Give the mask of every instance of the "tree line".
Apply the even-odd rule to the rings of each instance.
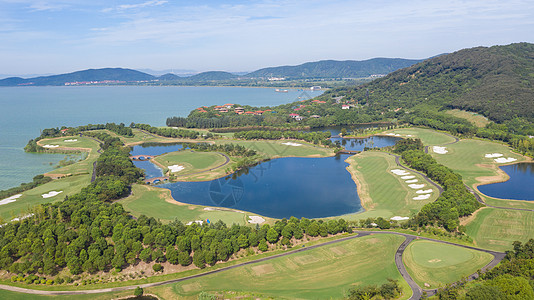
[[[196,131],[182,129],[168,128],[162,128],[154,127],[150,125],[146,124],[133,124],[132,126],[139,129],[144,130],[153,134],[154,134],[166,137],[175,138],[182,138],[197,139],[200,135],[200,133]],[[209,136],[205,138],[212,137],[212,134],[208,133]]]
[[[113,201],[128,194],[132,183],[138,181],[142,174],[128,158],[130,149],[122,144],[119,139],[104,133],[93,133],[104,142],[104,150],[97,162],[97,179],[78,193],[59,202],[43,204],[33,208],[31,217],[15,222],[7,223],[0,228],[0,268],[14,274],[12,280],[30,283],[51,283],[72,282],[72,277],[58,274],[67,268],[72,276],[83,272],[94,273],[101,271],[119,270],[142,261],[158,264],[167,261],[172,264],[188,265],[192,263],[199,268],[227,260],[234,254],[242,250],[252,253],[256,250],[267,251],[277,244],[288,247],[307,236],[326,236],[343,232],[352,232],[344,219],[323,221],[293,218],[277,221],[273,226],[267,225],[253,227],[237,225],[228,226],[220,221],[209,224],[185,226],[178,219],[166,225],[157,220],[143,215],[134,220],[124,209],[122,205]]]
[[[254,156],[258,153],[255,150],[247,148],[241,145],[229,143],[230,144],[223,144],[217,145],[218,144],[199,143],[185,143],[182,145],[186,148],[209,152],[223,152],[231,156],[250,157]]]
[[[309,132],[293,131],[289,130],[285,131],[275,130],[252,130],[248,131],[242,131],[234,133],[234,138],[249,140],[260,139],[274,140],[285,139],[295,139],[302,140],[316,144],[321,144],[327,146],[334,146],[330,139],[331,135],[330,131],[321,132],[323,131]]]

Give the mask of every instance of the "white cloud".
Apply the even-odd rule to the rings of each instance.
[[[168,1],[164,0],[150,0],[145,2],[133,4],[126,4],[118,5],[117,7],[113,8],[106,8],[102,10],[102,12],[107,13],[114,11],[121,11],[133,9],[143,8],[147,7],[158,6],[168,3]]]

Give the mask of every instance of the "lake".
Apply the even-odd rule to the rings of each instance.
[[[274,218],[288,218],[292,216],[298,217],[315,218],[334,216],[358,212],[362,210],[357,191],[357,187],[346,168],[348,164],[343,161],[349,156],[343,155],[338,157],[320,158],[281,158],[262,163],[247,170],[241,174],[206,182],[180,182],[163,184],[157,186],[170,189],[174,199],[180,202],[199,205],[224,207],[246,211]]]
[[[187,116],[189,112],[199,106],[232,103],[258,106],[277,105],[299,100],[303,91],[291,90],[287,93],[278,93],[270,88],[208,87],[155,87],[133,86],[98,86],[94,87],[0,87],[0,127],[0,191],[30,181],[36,175],[51,171],[64,156],[59,154],[31,154],[23,152],[23,148],[29,140],[40,135],[40,130],[53,127],[72,126],[112,122],[129,124],[133,122],[138,123],[147,123],[154,126],[164,126],[167,117],[176,116]],[[305,91],[308,95],[314,97],[320,95],[321,91]]]
[[[534,163],[519,163],[510,165],[502,166],[499,167],[510,176],[510,179],[504,182],[478,186],[479,191],[488,196],[498,198],[506,199],[523,200],[534,201]]]

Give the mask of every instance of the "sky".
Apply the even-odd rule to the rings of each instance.
[[[117,67],[160,70],[169,69],[183,69],[200,71],[217,70],[233,72],[251,71],[268,66],[295,65],[310,61],[329,59],[342,60],[363,60],[376,57],[394,57],[418,59],[478,46],[502,45],[517,42],[534,42],[534,0],[447,0],[331,0],[327,1],[309,0],[248,0],[244,1],[210,0],[183,1],[161,0],[87,1],[75,0],[0,0],[0,74],[20,75],[27,74],[57,74],[92,68]]]

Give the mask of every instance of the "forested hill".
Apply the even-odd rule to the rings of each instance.
[[[135,70],[119,68],[104,68],[102,69],[91,69],[64,74],[31,78],[25,79],[17,77],[13,77],[0,80],[0,86],[32,85],[34,86],[55,85],[65,85],[65,83],[101,81],[117,81],[121,82],[144,81],[157,79],[154,76],[141,72]]]
[[[282,77],[290,79],[311,78],[360,78],[378,74],[387,74],[402,68],[408,67],[422,61],[423,60],[417,60],[394,58],[374,58],[369,60],[359,61],[350,60],[344,61],[326,60],[314,62],[310,62],[295,66],[285,66],[265,68],[250,73],[244,76],[253,78]]]
[[[421,104],[427,104],[441,108],[458,108],[481,113],[494,121],[501,122],[518,117],[526,118],[529,122],[534,122],[534,44],[524,43],[517,43],[505,46],[481,47],[462,50],[430,59],[407,68],[396,71],[383,78],[378,79],[365,85],[354,88],[344,88],[333,92],[355,99],[361,99],[365,102],[369,92],[369,104],[395,109],[401,107],[408,109]]]

